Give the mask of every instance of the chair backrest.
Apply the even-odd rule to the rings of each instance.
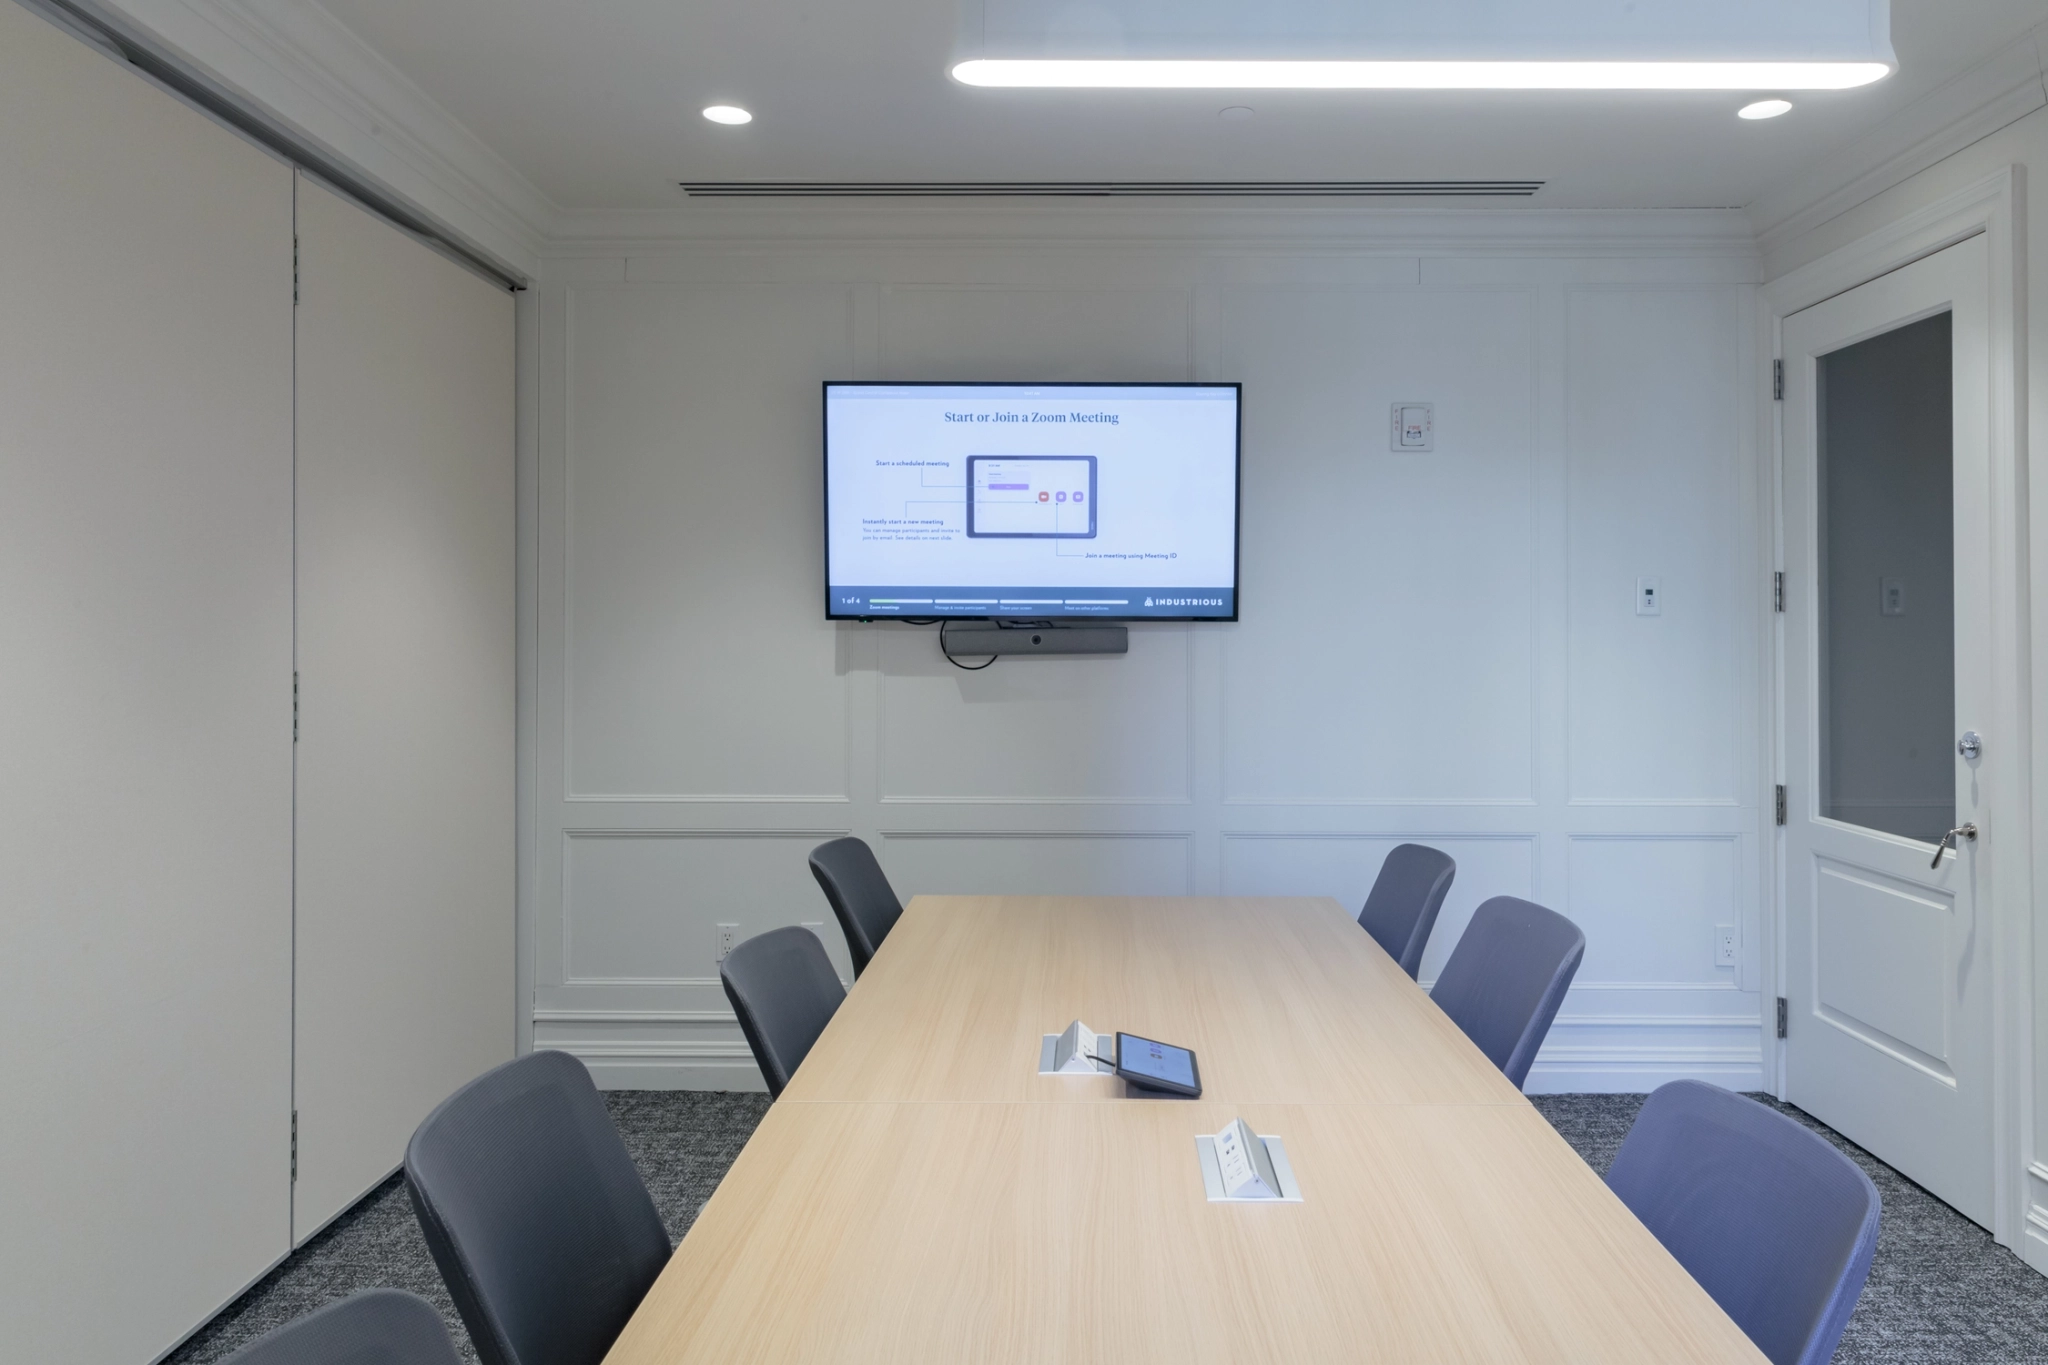
[[[778,1098],[845,997],[845,991],[817,935],[800,926],[787,926],[751,938],[730,949],[720,967],[721,980],[772,1096]]]
[[[1547,908],[1505,895],[1482,902],[1432,988],[1432,998],[1519,1089],[1523,1083],[1583,956],[1585,938],[1573,923]]]
[[[1455,875],[1456,864],[1447,854],[1421,844],[1403,843],[1389,852],[1358,917],[1358,923],[1414,979],[1433,927]]]
[[[461,1359],[437,1310],[423,1299],[400,1290],[384,1288],[363,1291],[334,1302],[262,1336],[226,1358],[222,1365],[461,1365]]]
[[[844,837],[824,843],[813,850],[808,861],[840,924],[848,944],[855,976],[860,975],[902,913],[902,906],[868,845],[858,838]]]
[[[497,1067],[460,1089],[426,1118],[408,1143],[404,1164],[411,1199],[423,1233],[483,1365],[598,1365],[669,1258],[672,1247],[651,1199],[582,1062],[564,1053],[542,1050]]]
[[[1870,1179],[1849,1158],[1799,1122],[1745,1097],[1701,1082],[1675,1080],[1650,1095],[1609,1170],[1607,1184],[1775,1365],[1823,1365],[1831,1359],[1868,1276],[1878,1233],[1881,1197]]]

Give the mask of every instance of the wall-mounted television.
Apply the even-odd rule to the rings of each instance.
[[[824,385],[827,617],[834,619],[912,618],[1236,620],[1241,386],[1234,384],[986,384],[834,382]]]

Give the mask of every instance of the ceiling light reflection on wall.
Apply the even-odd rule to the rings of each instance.
[[[961,0],[961,33],[952,76],[974,87],[1185,88],[1740,90],[1846,89],[1879,80],[1894,70],[1887,0],[1634,0],[1522,0],[1510,7],[1483,0],[1383,0],[1370,6],[1310,0],[1025,0]]]
[[[743,125],[751,122],[753,117],[750,112],[740,107],[729,105],[713,105],[702,110],[703,117],[713,122],[725,125]]]
[[[1774,118],[1790,111],[1793,106],[1789,101],[1778,99],[1766,99],[1746,105],[1737,111],[1738,117],[1747,120],[1762,120]]]

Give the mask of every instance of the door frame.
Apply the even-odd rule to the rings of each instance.
[[[2009,166],[1760,287],[1758,312],[1762,424],[1758,442],[1767,467],[1758,472],[1768,534],[1763,583],[1785,568],[1783,403],[1774,400],[1775,361],[1782,359],[1784,318],[1976,235],[1987,237],[1991,402],[1988,482],[1992,498],[1990,629],[1993,670],[1990,727],[2008,740],[1998,748],[2011,757],[1985,776],[1987,807],[2009,813],[1977,846],[1991,951],[1993,1236],[2048,1275],[2048,1175],[2033,1117],[2033,912],[2035,893],[2032,730],[2030,592],[2023,575],[2030,559],[2048,566],[2048,554],[2030,555],[2024,441],[2025,355],[2019,318],[2024,242],[2014,230],[2021,169]],[[1786,853],[1783,829],[1770,824],[1771,801],[1761,802],[1771,852],[1759,942],[1764,1085],[1781,1099],[1785,1091],[1785,1042],[1776,1038],[1775,1000],[1786,993]],[[1775,783],[1787,774],[1784,616],[1767,604],[1768,765]]]

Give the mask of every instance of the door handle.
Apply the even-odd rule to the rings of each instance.
[[[1968,823],[1947,832],[1938,843],[1929,868],[1939,868],[1943,851],[1953,847],[1959,851],[1959,838],[1975,841],[1978,834],[1977,828],[1974,823]]]

